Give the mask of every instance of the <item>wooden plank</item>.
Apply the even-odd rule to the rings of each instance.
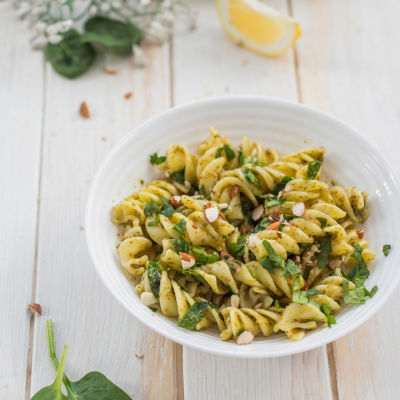
[[[400,46],[400,36],[397,32],[397,16],[400,12],[400,2],[393,0],[389,0],[378,10],[375,2],[336,0],[320,2],[309,0],[293,1],[293,13],[301,22],[304,32],[303,38],[298,42],[298,59],[300,83],[302,98],[305,103],[331,113],[358,129],[381,150],[398,173],[400,173],[400,161],[397,150],[400,145],[400,138],[398,134],[400,127],[399,111],[400,95],[397,89],[399,84],[398,66],[400,62],[400,56],[395,50]],[[400,346],[397,333],[400,328],[400,324],[397,318],[393,318],[393,310],[398,308],[399,303],[398,296],[394,295],[383,309],[368,322],[351,334],[341,339],[333,344],[337,371],[338,393],[340,399],[395,399],[399,398],[400,384],[397,375]],[[382,249],[375,249],[379,254]]]
[[[45,331],[45,320],[52,318],[54,322],[56,348],[59,356],[65,343],[71,346],[65,370],[71,379],[79,378],[89,371],[99,370],[136,399],[178,398],[177,389],[179,381],[175,375],[174,357],[178,350],[173,343],[150,331],[136,320],[117,303],[98,278],[87,251],[83,229],[86,199],[92,178],[101,162],[119,139],[144,120],[170,107],[170,73],[169,44],[162,47],[150,46],[145,49],[150,62],[145,69],[134,69],[126,58],[116,59],[111,57],[100,60],[88,74],[74,81],[70,81],[60,77],[47,65],[46,107],[40,216],[37,288],[37,300],[43,307],[43,317],[36,321],[33,358],[32,394],[50,382],[55,375],[48,358]],[[85,120],[77,113],[82,101],[86,101],[92,118]],[[117,75],[108,75],[102,69],[105,64],[117,69]],[[134,93],[130,99],[125,99],[124,95],[130,92]],[[142,354],[143,358],[137,358],[135,354]]]
[[[289,52],[281,57],[270,59],[253,54],[233,45],[223,32],[216,15],[213,0],[192,3],[198,15],[198,27],[195,31],[175,36],[173,50],[173,96],[175,105],[200,98],[228,94],[264,95],[279,97],[296,101],[298,97],[293,53]],[[233,398],[254,399],[332,399],[327,356],[325,347],[299,355],[277,359],[251,360],[226,358],[207,354],[184,347],[184,383],[186,400],[208,399],[229,400]],[[270,3],[286,12],[288,11],[282,2]]]
[[[1,223],[0,240],[0,302],[1,306],[0,321],[1,338],[0,343],[0,399],[23,399],[25,394],[31,313],[26,306],[32,302],[32,281],[35,264],[35,243],[37,219],[41,129],[43,101],[43,53],[31,51],[29,44],[30,33],[16,17],[15,10],[10,5],[3,2],[0,6],[0,114],[1,118],[0,139],[0,185],[2,191],[0,198],[0,219]]]

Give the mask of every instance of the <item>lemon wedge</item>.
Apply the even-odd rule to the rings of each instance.
[[[254,52],[264,55],[271,56],[281,54],[293,45],[297,39],[301,34],[301,29],[297,21],[273,8],[264,4],[257,0],[216,0],[216,6],[223,28],[234,42]]]

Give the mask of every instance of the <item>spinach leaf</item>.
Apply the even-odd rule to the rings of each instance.
[[[153,165],[159,165],[164,162],[166,161],[166,156],[163,156],[159,157],[157,152],[153,153],[155,154],[150,155],[150,163]]]
[[[159,298],[160,285],[161,275],[162,270],[163,272],[163,267],[158,263],[150,261],[149,261],[147,269],[148,273],[148,277],[150,285],[151,290],[155,298]]]
[[[284,270],[285,270],[285,263],[284,259],[277,255],[271,244],[266,240],[263,240],[262,245],[263,243],[264,248],[267,250],[269,259],[273,268],[280,268]]]
[[[262,189],[260,182],[258,178],[251,169],[244,169],[242,168],[241,170],[243,173],[247,181],[255,185],[260,189]]]
[[[174,230],[181,235],[183,235],[185,234],[186,226],[187,223],[185,219],[182,218],[178,224],[174,225],[172,229]]]
[[[356,263],[348,273],[348,277],[352,280],[357,277],[361,276],[367,278],[370,274],[367,265],[364,260],[362,256],[363,249],[361,247],[358,243],[354,246],[355,250],[351,257],[355,258],[357,262]]]
[[[219,309],[219,308],[216,304],[209,302],[202,301],[198,301],[193,303],[186,313],[182,318],[178,324],[178,328],[179,327],[191,330],[194,329],[197,324],[204,318],[203,311],[207,310],[208,308]]]
[[[308,179],[312,180],[315,179],[316,176],[321,168],[322,162],[318,161],[319,160],[315,160],[310,162],[309,161],[308,166],[307,177],[304,179]]]
[[[176,239],[170,238],[170,239],[174,244],[175,249],[180,253],[180,252],[184,253],[189,254],[190,248],[189,244],[186,240],[182,238],[178,238]]]
[[[327,222],[328,222],[326,218],[319,217],[315,218],[321,223],[321,229],[325,228],[327,226]]]
[[[224,144],[224,149],[226,157],[229,163],[232,159],[236,158],[235,157],[235,153],[228,144]]]
[[[82,43],[94,42],[103,46],[111,53],[117,55],[132,55],[132,45],[140,45],[144,37],[142,30],[138,26],[131,22],[124,22],[99,16],[94,16],[86,21],[84,28],[85,32],[82,36]]]
[[[51,63],[55,71],[59,74],[69,79],[74,79],[85,73],[91,67],[96,55],[94,49],[89,43],[81,43],[81,35],[76,31],[72,29],[64,33],[64,39],[56,44],[48,43],[46,49],[46,54],[47,58]]]
[[[49,386],[42,389],[33,396],[31,400],[69,400],[62,392],[62,386],[64,369],[67,355],[68,351],[68,347],[64,345],[64,349],[62,354],[61,363],[56,365],[54,365],[57,372],[56,378],[52,385]]]
[[[383,246],[383,253],[387,258],[390,248],[391,250],[391,246],[387,244]]]
[[[73,382],[64,374],[62,379],[67,391],[68,399],[75,400],[111,400],[131,400],[131,398],[123,391],[115,385],[102,374],[99,372],[90,372],[78,381]],[[50,358],[56,371],[59,367],[55,352],[53,333],[52,325],[52,321],[50,320],[46,322],[46,329]],[[35,399],[35,396],[32,400],[46,399],[47,400],[54,400],[50,397],[42,397]],[[67,397],[55,397],[53,398],[62,400],[67,399]],[[63,362],[63,358],[61,360],[60,366]]]
[[[183,169],[176,171],[170,174],[170,179],[171,179],[181,184],[184,184],[185,182],[185,166]]]
[[[287,176],[284,176],[282,179],[282,181],[276,185],[272,192],[273,195],[278,195],[280,191],[281,191],[285,188],[286,184],[292,180],[296,179],[295,178]]]
[[[329,253],[332,251],[332,244],[330,240],[329,240],[325,242],[324,242],[320,248],[320,254],[319,252],[317,258],[318,264],[318,268],[320,269],[324,268],[327,262]]]
[[[256,233],[260,231],[265,230],[268,226],[272,224],[271,220],[270,222],[268,218],[269,217],[263,217],[263,218],[256,226],[253,233]]]

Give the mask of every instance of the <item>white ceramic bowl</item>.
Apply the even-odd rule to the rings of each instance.
[[[93,181],[87,203],[85,228],[88,247],[94,264],[105,285],[118,300],[132,315],[150,328],[172,340],[199,350],[226,356],[256,358],[284,356],[309,350],[336,340],[357,328],[380,309],[398,285],[400,275],[398,271],[399,249],[394,245],[400,237],[400,225],[394,222],[400,202],[398,177],[382,154],[359,133],[344,123],[326,114],[300,104],[271,98],[239,96],[214,98],[195,102],[171,109],[152,118],[135,129],[122,139],[103,162]],[[310,145],[324,146],[327,150],[322,169],[330,178],[345,188],[356,186],[362,191],[368,189],[371,193],[367,203],[372,215],[364,225],[366,239],[370,240],[370,246],[377,254],[375,261],[370,264],[371,274],[366,284],[370,290],[376,284],[380,287],[374,298],[367,300],[365,305],[345,306],[336,317],[337,325],[307,333],[301,342],[293,342],[284,335],[273,335],[267,339],[260,335],[251,345],[239,346],[233,341],[223,342],[220,338],[218,329],[199,332],[193,332],[177,327],[177,320],[164,317],[155,318],[149,308],[143,305],[120,265],[116,252],[117,239],[117,228],[110,222],[110,210],[114,204],[137,189],[132,183],[134,177],[148,181],[160,177],[163,173],[150,165],[148,156],[158,150],[163,155],[171,142],[187,145],[191,151],[196,150],[199,143],[207,138],[210,126],[215,126],[235,144],[239,144],[243,135],[260,142],[264,147],[271,147],[282,153],[292,152]],[[392,249],[388,257],[384,257],[382,250],[383,244],[392,244]]]

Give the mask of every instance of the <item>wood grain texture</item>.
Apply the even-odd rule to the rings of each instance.
[[[233,45],[223,31],[215,13],[213,0],[192,3],[198,15],[198,28],[194,31],[184,34],[177,33],[174,38],[173,55],[173,98],[176,105],[204,97],[230,94],[274,96],[296,101],[298,98],[294,57],[291,51],[278,58],[265,58],[254,54]],[[207,354],[184,347],[184,378],[185,400],[216,399],[220,400],[243,399],[287,399],[291,398],[312,400],[332,398],[327,357],[325,347],[296,356],[276,359],[252,360],[226,358]],[[270,2],[284,11],[288,11],[283,2]]]
[[[43,107],[43,71],[44,61],[42,52],[32,52],[29,45],[30,33],[18,20],[13,9],[7,3],[0,3],[0,94],[0,185],[2,193],[0,197],[0,306],[0,399],[23,399],[25,394],[31,313],[26,306],[32,302],[32,280],[35,263],[35,245],[37,218],[42,111]]]
[[[400,54],[396,50],[400,45],[400,36],[398,32],[398,16],[400,12],[400,2],[393,0],[386,1],[383,7],[377,8],[377,2],[334,0],[321,2],[310,0],[295,0],[293,4],[293,13],[301,22],[304,33],[297,45],[301,93],[305,103],[331,113],[356,128],[379,148],[399,174],[400,172],[400,159],[397,154],[400,143],[400,105],[399,76]],[[400,356],[400,343],[398,339],[400,324],[397,318],[393,318],[393,313],[400,305],[398,296],[394,295],[383,309],[368,322],[351,334],[341,339],[333,344],[334,354],[337,370],[338,392],[339,399],[399,399],[400,383],[398,377],[398,360]],[[378,257],[382,256],[381,249],[376,249]]]
[[[127,59],[117,59],[110,57],[98,61],[94,68],[82,78],[70,81],[59,76],[47,65],[46,113],[44,121],[44,144],[39,228],[37,286],[36,300],[42,305],[43,315],[35,324],[33,358],[32,395],[53,380],[54,372],[48,357],[45,330],[45,319],[53,318],[56,348],[59,357],[64,344],[71,346],[65,370],[73,381],[93,369],[101,372],[136,399],[177,398],[177,381],[174,367],[176,348],[173,343],[150,331],[131,316],[110,294],[99,279],[87,252],[84,234],[84,218],[86,197],[93,177],[100,163],[120,138],[144,120],[170,107],[170,78],[169,45],[165,43],[164,47],[150,46],[145,49],[150,62],[145,69],[134,69]],[[82,101],[87,103],[91,117],[85,120],[77,113]],[[105,64],[117,69],[117,75],[107,75],[102,69]],[[130,99],[123,97],[128,92],[134,93]],[[135,354],[144,355],[138,359]]]

